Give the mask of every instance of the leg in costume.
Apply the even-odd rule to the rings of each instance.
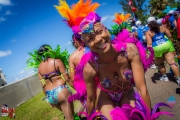
[[[180,86],[180,75],[178,66],[175,61],[174,58],[175,57],[173,53],[174,52],[170,52],[165,54],[165,58],[168,63],[171,67],[176,79],[177,82]]]
[[[111,111],[115,108],[115,104],[111,98],[106,92],[102,91],[101,90],[97,98],[98,102],[98,109],[102,114],[103,115],[109,120],[113,120],[112,119],[110,115],[110,111]]]
[[[60,110],[62,110],[62,111],[64,115],[67,120],[74,120],[74,117],[73,104],[68,102],[68,98],[71,94],[70,90],[69,90],[67,85],[62,85],[60,86],[59,86],[55,88],[52,90],[46,91],[46,94],[49,102],[54,105],[54,106]]]
[[[68,97],[72,94],[71,93],[68,89],[63,89],[58,95],[58,99],[60,102],[60,104],[59,104],[62,111],[64,115],[66,120],[74,120],[74,114],[73,103],[69,103],[68,101]]]
[[[164,65],[164,58],[162,57],[157,57],[155,58],[156,64],[158,67],[159,72],[163,75],[167,74],[166,73],[166,69]]]
[[[177,49],[176,53],[177,51],[178,58],[180,58],[180,38],[179,41],[176,42]]]
[[[116,107],[120,107],[124,104],[129,104],[134,107],[135,106],[134,103],[135,100],[134,95],[134,91],[133,87],[128,88],[126,91],[124,91],[116,93],[108,93],[101,91],[98,98],[98,110],[101,111],[104,116],[109,120],[113,119],[112,118],[112,115],[111,117],[110,112]]]
[[[173,52],[169,52],[165,54],[165,58],[167,62],[170,66],[171,67],[173,72],[176,77],[180,76],[179,75],[179,72],[178,65],[176,65],[174,53]]]
[[[155,54],[156,63],[157,63],[159,70],[163,76],[164,75],[166,74],[166,70],[164,66],[165,65],[161,65],[164,63],[164,59],[163,56],[168,53],[170,52],[174,54],[174,52],[175,50],[171,41],[168,41],[164,43],[155,47],[153,47]],[[166,55],[166,59],[167,61],[167,57]],[[170,64],[172,64],[171,62]]]
[[[121,98],[120,103],[120,107],[124,104],[129,104],[133,107],[134,106],[133,103],[132,105],[133,101],[135,101],[134,95],[135,93],[133,87],[128,88],[126,91],[125,90]]]

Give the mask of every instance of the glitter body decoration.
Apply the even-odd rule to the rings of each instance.
[[[108,78],[104,78],[103,81],[104,82],[101,82],[104,87],[106,88],[110,88],[111,86],[111,82]]]

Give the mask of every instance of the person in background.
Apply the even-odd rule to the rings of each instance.
[[[47,55],[46,57],[45,54],[45,53],[49,52],[51,48],[50,46],[45,44],[40,47],[37,54],[43,57],[43,61],[39,64],[38,71],[38,78],[40,79],[42,87],[48,101],[52,107],[55,107],[63,112],[65,119],[70,120],[74,120],[74,114],[73,103],[69,103],[68,101],[68,97],[71,96],[71,92],[66,83],[70,81],[70,78],[67,73],[66,68],[64,64],[61,59],[59,59],[53,58]]]
[[[72,38],[72,42],[73,46],[77,49],[70,55],[69,60],[69,73],[72,80],[74,80],[75,70],[76,67],[79,63],[81,59],[81,58],[84,54],[86,49],[85,46],[84,42],[78,37],[76,37],[73,33]]]
[[[166,60],[168,64],[169,64],[172,69],[176,79],[177,82],[180,86],[180,77],[178,67],[174,59],[175,57],[174,52],[175,50],[172,42],[173,40],[172,36],[170,32],[167,28],[163,26],[159,26],[156,21],[152,20],[153,21],[148,22],[148,25],[150,29],[146,34],[147,45],[148,47],[152,47],[154,50],[155,56],[155,60],[159,70],[162,75],[160,78],[160,80],[165,81],[169,81],[169,80],[166,74],[166,69],[164,65],[164,61]],[[165,36],[165,34],[168,37],[167,39]]]

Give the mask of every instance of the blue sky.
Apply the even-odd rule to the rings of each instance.
[[[71,54],[75,50],[70,42],[72,33],[70,28],[62,21],[63,19],[56,10],[53,5],[58,5],[58,0],[0,0],[0,67],[3,71],[6,76],[7,82],[10,83],[14,82],[30,75],[34,74],[33,70],[26,70],[26,60],[30,57],[26,52],[31,52],[35,49],[37,49],[43,44],[50,44],[54,49],[58,43],[61,47],[62,45],[62,49],[67,49]],[[102,17],[102,22],[109,28],[113,24],[112,20],[115,12],[123,12],[118,0],[97,0],[94,2],[98,2],[102,5],[95,11]],[[78,1],[76,0],[66,0],[69,5]]]

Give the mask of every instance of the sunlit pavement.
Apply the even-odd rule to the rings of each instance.
[[[167,74],[170,81],[166,82],[164,81],[160,81],[159,79],[160,75],[157,73],[155,73],[155,69],[148,69],[148,71],[146,73],[146,82],[150,96],[152,108],[156,103],[160,102],[164,102],[167,103],[168,98],[172,96],[174,96],[176,100],[176,102],[174,106],[170,109],[165,107],[160,107],[162,108],[161,111],[172,111],[174,113],[174,117],[169,117],[165,115],[161,116],[158,120],[180,120],[180,87],[175,81],[175,80],[172,75],[168,74]]]

